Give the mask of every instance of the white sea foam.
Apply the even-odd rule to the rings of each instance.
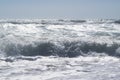
[[[18,59],[15,61],[11,63],[11,62],[0,61],[0,70],[1,68],[0,79],[3,80],[7,79],[12,80],[17,80],[15,79],[24,80],[28,79],[31,80],[35,79],[37,80],[41,79],[42,80],[64,80],[69,79],[74,80],[78,79],[91,80],[96,78],[96,76],[98,80],[105,79],[115,80],[120,78],[119,75],[120,75],[119,70],[120,65],[119,63],[119,59],[114,57],[85,57],[79,56],[81,57],[73,58],[63,58],[45,57],[37,58],[37,60],[33,61],[26,60]]]

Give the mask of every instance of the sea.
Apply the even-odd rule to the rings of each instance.
[[[0,80],[120,80],[120,20],[116,19],[87,19],[79,20],[57,19],[0,19]]]

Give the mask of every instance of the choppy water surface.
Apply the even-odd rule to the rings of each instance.
[[[37,20],[0,20],[0,80],[28,80],[26,79],[33,80],[95,80],[116,80],[120,79],[120,71],[119,73],[120,67],[120,59],[119,61],[120,53],[120,25],[119,20],[39,20],[35,19]]]

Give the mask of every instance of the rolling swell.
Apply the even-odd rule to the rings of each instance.
[[[47,43],[43,42],[45,43],[40,43],[35,46],[31,45],[22,46],[18,45],[17,47],[13,45],[7,47],[5,51],[5,52],[7,55],[8,56],[14,56],[18,55],[29,56],[53,56],[66,57],[70,57],[85,56],[94,55],[91,53],[95,52],[95,55],[102,55],[102,53],[105,53],[106,55],[119,57],[120,55],[120,51],[119,49],[120,45],[119,45],[115,43],[111,45],[104,44],[94,43],[73,42],[64,42],[60,44],[62,46],[59,46],[55,44],[50,42],[45,42]]]

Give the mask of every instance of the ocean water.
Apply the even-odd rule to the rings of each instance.
[[[56,20],[58,19],[51,20],[41,19],[43,20],[37,19],[31,19],[33,20],[26,19],[24,20],[20,19],[14,20],[10,19],[12,20],[0,20],[0,80],[119,80],[120,78],[120,24],[120,20],[109,19],[89,20]]]

